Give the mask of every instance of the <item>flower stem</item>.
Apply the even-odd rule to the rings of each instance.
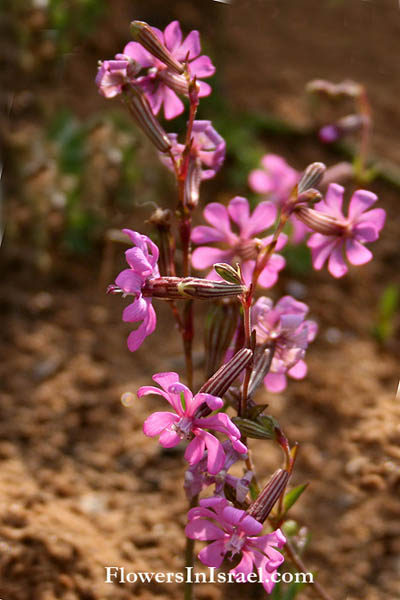
[[[309,572],[303,561],[297,553],[292,544],[290,540],[287,540],[285,545],[286,553],[288,557],[293,563],[299,572],[304,573]],[[333,600],[332,598],[316,580],[312,584],[312,589],[315,595],[323,600]]]
[[[186,538],[185,557],[185,566],[186,568],[194,566],[194,553],[195,539]],[[184,600],[192,600],[193,596],[193,582],[185,580],[184,596]],[[196,507],[198,504],[198,494],[192,498],[189,505],[189,509]]]

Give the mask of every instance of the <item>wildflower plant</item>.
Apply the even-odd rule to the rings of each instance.
[[[133,38],[115,58],[100,63],[96,84],[104,98],[121,98],[136,123],[157,150],[162,163],[174,175],[178,200],[171,210],[159,207],[147,220],[153,228],[152,237],[127,229],[122,230],[131,246],[125,253],[128,266],[107,289],[109,293],[133,297],[123,312],[123,321],[138,324],[128,337],[128,349],[135,353],[156,328],[156,300],[166,300],[182,340],[186,366],[186,384],[176,372],[154,373],[155,386],[143,386],[137,391],[138,400],[150,394],[161,396],[170,408],[149,415],[142,426],[145,435],[158,439],[163,448],[185,445],[186,472],[183,485],[190,504],[186,529],[186,567],[194,566],[196,540],[207,542],[196,556],[206,566],[220,568],[225,558],[233,564],[230,571],[238,582],[246,581],[255,569],[262,575],[262,585],[268,595],[274,589],[276,572],[286,558],[297,569],[301,563],[292,533],[284,531],[289,509],[306,488],[305,484],[286,492],[296,462],[297,444],[291,445],[278,422],[254,399],[260,386],[273,393],[284,391],[288,377],[303,379],[307,371],[305,360],[308,346],[317,335],[317,323],[308,316],[308,306],[288,295],[275,301],[266,294],[275,285],[286,262],[279,252],[287,244],[295,245],[305,239],[311,250],[314,269],[322,269],[328,260],[328,271],[337,279],[348,272],[345,256],[350,264],[360,266],[373,258],[367,245],[377,240],[386,218],[383,209],[371,208],[378,198],[367,190],[357,190],[352,195],[346,217],[342,207],[345,189],[332,182],[324,196],[318,189],[326,174],[325,165],[316,161],[299,174],[283,158],[269,153],[249,176],[249,185],[261,198],[252,210],[247,199],[237,195],[226,204],[213,201],[204,207],[193,227],[194,213],[201,207],[200,196],[202,182],[215,176],[225,160],[225,142],[208,120],[196,120],[200,98],[211,93],[211,86],[203,81],[216,71],[209,57],[201,54],[199,33],[193,30],[185,38],[177,21],[170,23],[163,32],[137,20],[130,25]],[[259,481],[251,453],[251,444],[275,443],[282,449],[283,463],[265,484]],[[192,351],[194,332],[194,311],[200,300],[210,303],[205,325],[205,375],[194,373]],[[172,119],[188,108],[188,120],[182,139],[174,132],[167,133],[157,117],[163,105],[165,118]],[[323,599],[329,597],[318,583],[313,586]],[[185,586],[185,599],[192,598],[192,583]],[[241,473],[231,471],[232,466],[241,467]]]

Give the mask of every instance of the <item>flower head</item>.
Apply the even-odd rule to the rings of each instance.
[[[137,82],[146,92],[154,114],[158,114],[162,105],[164,106],[164,115],[166,119],[172,119],[183,112],[184,107],[176,92],[187,95],[188,89],[186,78],[174,72],[164,63],[149,52],[138,42],[129,42],[125,47],[123,53],[139,63],[144,71],[144,74],[137,78]],[[174,59],[181,63],[187,60],[188,70],[191,78],[196,76],[199,87],[199,97],[209,96],[212,87],[200,80],[214,75],[215,69],[209,57],[205,55],[200,55],[201,49],[198,31],[191,31],[183,40],[181,28],[178,21],[172,21],[163,32],[154,27],[151,28],[170,53]]]
[[[226,144],[224,140],[213,127],[211,121],[207,120],[197,120],[193,122],[192,136],[191,159],[200,161],[202,167],[201,172],[201,180],[209,179],[215,176],[215,175],[222,165],[225,158]],[[185,145],[178,143],[177,134],[171,133],[169,137],[172,143],[171,151],[177,160],[181,160]],[[169,169],[173,170],[172,162],[170,158],[164,155],[160,155],[161,160]]]
[[[100,65],[95,81],[100,93],[106,98],[113,98],[122,92],[123,86],[137,74],[141,67],[133,60],[130,57],[120,54],[117,55],[115,60],[109,60],[103,61]]]
[[[307,366],[303,359],[308,345],[315,337],[317,330],[316,322],[305,319],[308,309],[307,305],[294,299],[290,296],[284,296],[273,307],[273,302],[269,298],[263,297],[259,298],[252,308],[252,316],[257,338],[257,344],[270,345],[274,349],[274,353],[269,373],[265,376],[264,383],[268,390],[275,392],[281,392],[286,386],[286,374],[298,380],[306,376]]]
[[[164,447],[174,447],[179,444],[182,439],[190,440],[185,452],[185,457],[190,465],[196,465],[203,457],[205,449],[207,449],[207,471],[214,475],[222,469],[225,461],[225,452],[222,445],[218,439],[205,429],[211,429],[225,434],[230,440],[234,449],[240,453],[244,453],[248,450],[240,440],[240,432],[226,413],[219,413],[205,417],[197,417],[196,414],[201,405],[205,402],[212,411],[222,408],[223,402],[221,398],[205,393],[199,393],[194,396],[190,390],[184,384],[180,383],[178,374],[173,372],[153,374],[153,380],[160,385],[162,389],[152,386],[143,386],[138,391],[138,398],[150,394],[156,394],[165,398],[176,412],[156,412],[146,419],[143,428],[144,434],[150,437],[159,436],[160,444]]]
[[[245,582],[255,568],[261,570],[264,588],[269,594],[272,590],[275,583],[273,575],[284,560],[283,555],[275,548],[282,548],[287,541],[280,529],[265,535],[260,535],[263,525],[244,511],[231,506],[227,500],[223,498],[214,497],[200,500],[200,506],[190,510],[188,514],[188,524],[184,532],[189,538],[213,542],[200,551],[198,555],[199,560],[209,567],[220,568],[225,555],[232,560],[236,555],[241,556],[241,560],[231,571],[239,582]]]
[[[187,496],[190,499],[199,494],[204,487],[215,484],[214,495],[224,497],[224,490],[225,484],[229,485],[235,490],[237,502],[242,502],[245,500],[253,474],[251,471],[247,471],[244,476],[240,478],[228,473],[231,466],[240,460],[245,460],[247,455],[240,453],[234,449],[230,441],[226,440],[222,444],[225,454],[225,461],[221,470],[215,475],[209,473],[207,469],[208,456],[206,452],[202,459],[196,464],[190,467],[186,470],[184,486]]]
[[[198,269],[206,269],[218,262],[240,262],[243,276],[246,284],[250,284],[258,252],[270,243],[272,235],[256,239],[255,234],[262,232],[272,226],[276,217],[276,206],[271,202],[260,202],[251,215],[247,198],[237,196],[231,200],[227,208],[219,203],[211,203],[206,206],[203,213],[210,226],[199,226],[194,228],[192,234],[192,241],[197,244],[220,242],[226,245],[229,249],[221,249],[209,246],[202,246],[194,250],[192,257],[193,266]],[[259,284],[263,287],[271,287],[277,280],[279,271],[285,266],[285,259],[278,254],[273,254],[259,277]],[[286,236],[281,233],[276,249],[281,249],[286,242]],[[231,221],[235,223],[239,229],[238,233],[232,232]],[[212,270],[208,276],[214,279],[219,277]]]
[[[323,219],[328,217],[335,226],[332,234],[314,233],[306,244],[311,248],[313,265],[316,270],[320,270],[329,256],[328,270],[335,277],[341,277],[347,273],[348,268],[344,259],[343,253],[352,265],[360,265],[369,262],[373,256],[370,250],[366,248],[364,244],[378,239],[380,231],[383,227],[386,215],[385,211],[380,208],[368,210],[377,200],[377,196],[368,190],[358,190],[352,195],[349,205],[348,215],[346,218],[342,211],[344,188],[337,184],[330,184],[324,200],[315,205],[315,211],[322,214]]]
[[[133,242],[134,246],[125,252],[126,259],[130,268],[122,271],[117,277],[115,281],[116,287],[120,291],[125,295],[135,295],[135,300],[124,309],[122,318],[126,322],[141,322],[140,326],[136,330],[131,332],[128,338],[127,342],[129,350],[133,352],[139,348],[146,337],[153,333],[156,325],[156,315],[150,297],[143,297],[142,293],[142,289],[148,280],[159,277],[159,272],[157,264],[159,253],[157,246],[146,236],[134,231],[127,229],[122,230],[130,239]],[[110,286],[112,292],[115,286]]]
[[[300,174],[287,163],[281,156],[273,154],[266,154],[261,160],[261,168],[252,170],[249,176],[249,186],[255,192],[264,196],[281,208],[285,206],[294,187],[300,178]],[[293,242],[296,243],[302,241],[308,229],[305,225],[294,218],[290,217],[289,219],[293,227]]]

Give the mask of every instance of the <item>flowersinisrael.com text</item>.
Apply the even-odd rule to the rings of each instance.
[[[252,583],[264,583],[262,568],[245,577],[243,573],[236,575],[234,573],[216,572],[217,568],[211,567],[206,571],[193,573],[193,567],[186,567],[184,571],[176,572],[141,572],[127,571],[124,567],[110,566],[105,566],[106,574],[105,583],[149,583],[153,582],[160,583],[243,583],[247,582]],[[285,583],[314,583],[313,573],[309,572],[272,572],[271,579],[276,583],[282,582]]]

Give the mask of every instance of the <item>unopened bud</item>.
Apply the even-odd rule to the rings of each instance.
[[[355,98],[359,97],[363,90],[362,85],[350,80],[346,80],[337,84],[324,80],[313,80],[307,84],[306,91],[310,93],[316,93],[333,98],[346,97]]]
[[[326,166],[320,162],[316,162],[309,165],[305,170],[298,184],[298,195],[304,192],[318,184],[321,180],[326,170]]]
[[[351,114],[342,118],[333,124],[327,125],[321,128],[318,135],[321,141],[325,143],[331,143],[337,141],[343,137],[360,131],[364,126],[369,124],[369,119],[367,116],[359,114]]]
[[[316,210],[300,204],[295,210],[294,213],[297,218],[314,231],[326,235],[342,235],[346,230],[346,225],[332,217]]]
[[[125,90],[124,100],[130,112],[138,125],[159,151],[165,153],[172,147],[171,141],[166,133],[163,129],[153,113],[150,105],[144,93],[137,87],[131,86]]]
[[[189,87],[188,82],[185,76],[177,73],[169,69],[165,69],[160,72],[159,76],[165,83],[169,87],[177,93],[182,95],[189,96]]]
[[[205,325],[205,369],[206,377],[210,377],[218,369],[227,350],[231,342],[237,327],[240,309],[238,302],[230,300],[212,304],[206,318]]]
[[[273,507],[285,489],[290,476],[287,470],[279,469],[274,474],[256,499],[249,507],[246,512],[256,520],[262,523],[266,520]]]
[[[185,67],[178,61],[177,61],[171,53],[159,39],[154,31],[146,22],[140,21],[133,21],[130,26],[131,34],[134,40],[138,42],[155,57],[168,66],[174,71],[179,74],[183,73]]]
[[[171,234],[171,211],[157,208],[151,216],[148,221],[151,224],[157,229],[158,237],[158,243],[157,243],[160,253],[158,262],[160,274],[164,276],[174,276],[174,260],[175,242],[173,237]]]
[[[217,273],[221,277],[226,281],[232,283],[241,284],[241,276],[237,269],[226,263],[217,263],[212,266]]]
[[[254,364],[251,375],[248,387],[248,396],[252,397],[257,389],[261,384],[268,373],[271,365],[274,353],[274,347],[269,347],[260,349],[256,348],[254,359]]]
[[[202,178],[202,172],[200,160],[191,156],[189,159],[187,174],[185,179],[184,196],[185,206],[190,209],[194,209],[198,204],[200,196],[200,186]]]
[[[307,190],[298,195],[296,202],[296,205],[300,204],[311,205],[315,204],[320,201],[321,201],[323,197],[321,193],[317,190],[313,188],[311,188]]]
[[[179,285],[179,292],[184,296],[196,299],[212,299],[242,295],[246,290],[246,286],[237,284],[233,284],[223,281],[215,281],[204,279],[187,277],[183,279]]]
[[[238,352],[209,379],[202,386],[199,391],[203,393],[208,393],[217,396],[222,397],[243,370],[248,366],[252,359],[253,353],[251,349],[247,348],[243,348]],[[202,416],[206,416],[202,411]]]

